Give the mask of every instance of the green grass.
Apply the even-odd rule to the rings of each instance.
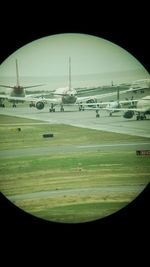
[[[64,153],[50,153],[46,155],[11,157],[6,159],[2,157],[0,163],[0,190],[18,206],[26,211],[44,219],[61,222],[83,222],[103,217],[108,215],[118,210],[135,198],[141,192],[142,188],[148,184],[150,171],[150,157],[146,156],[136,156],[135,151],[130,151],[119,150],[115,151],[104,151]],[[0,116],[1,122],[0,130],[1,150],[19,148],[26,146],[30,147],[34,147],[71,144],[97,144],[141,141],[149,141],[149,138],[135,137],[127,135],[79,128],[66,125],[51,125],[43,124],[41,125],[31,124],[34,120],[23,119],[5,116]],[[58,193],[49,196],[21,198],[17,200],[15,197],[20,195],[48,191]],[[42,133],[49,131],[54,133],[54,138],[45,141],[42,137]],[[20,123],[21,128],[21,132],[11,131],[12,127],[9,122]],[[90,189],[89,193],[78,192],[74,193],[63,193],[63,190],[74,190],[76,189]],[[133,186],[137,190],[113,192],[112,188],[117,187],[126,188],[127,186],[132,189]],[[111,192],[99,191],[94,192],[94,188],[101,188],[99,189],[109,188]],[[28,123],[23,126],[22,123]]]
[[[13,116],[4,115],[0,115],[0,124],[4,124],[2,125],[3,127],[5,123],[6,124],[10,124],[11,127],[11,124],[15,124],[15,123],[17,124],[30,123],[28,124],[39,122],[39,123],[44,121],[29,119],[25,118],[21,118]]]
[[[56,145],[72,145],[76,144],[80,145],[101,144],[107,144],[115,142],[120,143],[136,141],[149,141],[149,138],[140,137],[127,135],[123,134],[119,134],[108,132],[82,128],[66,125],[60,125],[42,124],[36,125],[38,124],[31,124],[34,122],[36,123],[41,121],[38,121],[19,118],[0,115],[0,144],[1,150],[8,149],[27,147],[51,146]],[[43,136],[44,133],[53,133],[55,138],[44,139]],[[10,125],[17,122],[17,125]],[[16,130],[21,127],[21,131]],[[23,123],[27,123],[24,126]]]
[[[75,153],[71,156],[67,154],[65,155],[59,155],[54,157],[51,155],[40,157],[42,156],[25,158],[23,157],[6,160],[1,158],[1,166],[0,185],[6,195],[14,195],[18,194],[52,190],[61,189],[65,189],[104,186],[129,185],[145,185],[149,180],[150,166],[148,157],[137,157],[134,153],[121,152],[116,154],[114,158],[114,153],[107,153],[96,152],[92,153],[82,153],[84,154]],[[132,164],[128,165],[132,160]]]
[[[45,212],[41,211],[36,212],[32,212],[35,216],[48,220],[50,220],[56,222],[61,221],[59,222],[68,223],[79,223],[88,222],[94,220],[99,219],[108,215],[109,215],[122,208],[128,203],[124,202],[121,202],[123,203],[117,202],[113,203],[109,202],[111,203],[89,203],[83,204],[85,203],[74,205],[68,205],[63,207],[57,207],[49,209],[46,210],[46,215],[45,217]]]

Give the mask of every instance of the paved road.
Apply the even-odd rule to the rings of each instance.
[[[22,107],[22,108],[19,107],[15,109],[11,108],[0,108],[0,114],[3,114],[13,116],[38,120],[52,124],[65,124],[92,129],[108,131],[112,132],[123,133],[136,136],[150,137],[150,119],[139,121],[136,120],[135,117],[131,119],[127,119],[123,118],[121,113],[115,113],[111,118],[106,111],[101,111],[100,118],[95,118],[95,111],[90,110],[82,112],[78,112],[77,107],[65,107],[66,111],[62,112],[49,113],[47,109],[40,111],[35,108]]]
[[[58,145],[60,146],[54,145],[50,145],[46,147],[25,148],[12,149],[0,151],[0,158],[22,157],[24,156],[43,155],[63,153],[74,152],[82,152],[103,151],[115,151],[128,150],[135,151],[136,154],[136,150],[144,150],[149,149],[150,151],[150,142],[136,142],[134,143],[120,143],[122,144],[116,143],[111,144],[95,145]]]

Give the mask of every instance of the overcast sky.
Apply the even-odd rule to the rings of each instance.
[[[20,76],[47,76],[64,75],[68,75],[68,67],[69,57],[71,57],[72,67],[72,75],[78,75],[96,73],[112,72],[113,71],[117,72],[136,69],[141,69],[141,71],[147,73],[143,66],[130,54],[125,50],[118,46],[104,39],[99,38],[94,36],[83,34],[58,34],[51,36],[45,37],[34,41],[24,46],[15,52],[11,55],[1,64],[0,69],[0,76],[15,76],[15,59],[18,59],[19,71]]]

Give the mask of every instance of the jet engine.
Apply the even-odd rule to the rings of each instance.
[[[94,109],[95,105],[93,105],[93,103],[97,103],[96,99],[92,98],[94,99],[90,99],[85,102],[90,105],[87,106],[89,107],[93,107]]]
[[[125,118],[129,119],[133,117],[134,113],[133,111],[129,110],[125,112],[123,116]]]
[[[42,110],[44,107],[44,103],[42,101],[38,101],[35,106],[37,109]]]

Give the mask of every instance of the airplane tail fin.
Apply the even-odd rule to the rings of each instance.
[[[71,92],[71,57],[69,57],[69,89]]]
[[[118,87],[117,92],[117,101],[119,105],[120,96],[119,92],[120,94],[119,89]]]
[[[120,103],[120,91],[118,87],[117,92],[117,98],[118,108],[121,108],[122,105]]]
[[[20,86],[19,77],[18,64],[17,58],[16,60],[16,86],[19,87]]]

